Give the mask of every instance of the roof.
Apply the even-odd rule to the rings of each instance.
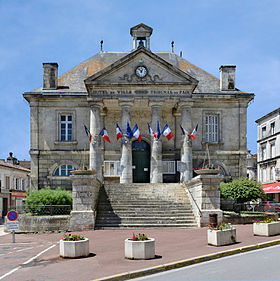
[[[255,122],[258,123],[261,121],[262,121],[268,117],[273,116],[271,115],[275,115],[274,114],[279,112],[280,114],[280,107],[278,108],[273,111],[272,111],[256,120]]]
[[[0,168],[1,166],[4,167],[11,168],[19,170],[26,172],[30,172],[30,169],[25,168],[18,165],[15,165],[8,163],[0,161]]]
[[[130,53],[128,53],[101,52],[81,63],[62,75],[58,79],[58,89],[55,91],[62,92],[86,92],[86,88],[84,82],[84,80],[101,70],[119,60]],[[202,69],[198,67],[181,57],[173,53],[167,52],[161,53],[154,53],[159,57],[188,74],[192,77],[199,81],[198,85],[194,92],[195,93],[215,93],[220,91],[220,80]],[[33,92],[38,92],[42,91],[42,86],[39,88]]]

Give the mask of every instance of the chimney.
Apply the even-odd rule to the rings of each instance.
[[[57,89],[58,83],[58,64],[56,63],[43,63],[43,89],[47,90],[50,89]]]
[[[228,91],[235,90],[235,74],[236,66],[232,65],[224,66],[223,65],[219,67],[220,73],[220,90],[223,91]]]
[[[14,164],[12,165],[17,165],[18,163],[18,162],[17,158],[13,157],[13,153],[11,152],[9,152],[9,157],[7,159],[7,163]]]

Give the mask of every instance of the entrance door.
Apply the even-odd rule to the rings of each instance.
[[[141,142],[135,140],[132,144],[132,158],[133,178],[133,182],[136,183],[149,183],[150,181],[150,148],[149,144],[142,140]]]
[[[8,198],[3,198],[3,208],[2,215],[3,219],[7,214],[8,210]]]

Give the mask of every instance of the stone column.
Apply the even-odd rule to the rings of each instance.
[[[102,169],[101,156],[100,139],[99,134],[101,130],[100,125],[101,118],[100,117],[100,105],[96,104],[90,106],[90,131],[92,135],[93,139],[91,144],[90,145],[90,157],[89,161],[90,165],[90,169],[95,169],[97,172],[97,177],[101,182],[102,178]]]
[[[188,136],[183,136],[181,152],[181,163],[180,180],[181,182],[185,182],[191,180],[193,177],[192,153],[192,142],[189,138]],[[190,133],[191,133],[191,107],[187,105],[183,105],[181,109],[181,123],[182,127]]]
[[[162,166],[162,143],[161,139],[158,140],[153,137],[151,137],[151,167],[150,182],[153,183],[162,183],[163,181]],[[158,120],[161,126],[161,117],[162,113],[161,109],[161,105],[157,104],[153,104],[151,105],[152,109],[152,120],[151,124],[152,128],[156,133],[157,131],[157,122]]]
[[[121,123],[122,130],[124,135],[122,139],[121,146],[120,172],[121,173],[120,178],[120,183],[132,183],[133,179],[132,172],[132,155],[131,142],[126,134],[127,124],[128,121],[131,127],[130,118],[130,110],[131,104],[125,103],[121,103],[122,112]]]

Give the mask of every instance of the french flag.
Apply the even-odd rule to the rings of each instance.
[[[133,129],[132,132],[134,137],[138,139],[139,142],[141,142],[141,136],[140,131],[137,125],[138,124],[136,124]]]
[[[196,139],[197,135],[198,123],[197,124],[192,133],[191,132],[191,137],[192,139]]]
[[[92,135],[86,126],[84,124],[85,131],[87,135],[89,137],[89,141],[91,144],[92,140]]]
[[[118,124],[116,124],[116,134],[117,140],[118,140],[123,137],[123,134]]]
[[[104,141],[111,143],[109,138],[108,133],[105,127],[101,130],[101,131],[99,135],[103,137]]]
[[[147,123],[148,125],[149,132],[150,136],[154,136],[155,139],[157,137],[156,133],[154,133],[149,124],[150,123]]]
[[[191,136],[187,130],[185,130],[180,124],[181,131],[182,129],[182,134],[189,137],[190,140],[191,138]]]
[[[167,124],[166,124],[162,132],[162,133],[168,140],[169,141],[173,136],[174,138],[174,135],[170,129]]]

